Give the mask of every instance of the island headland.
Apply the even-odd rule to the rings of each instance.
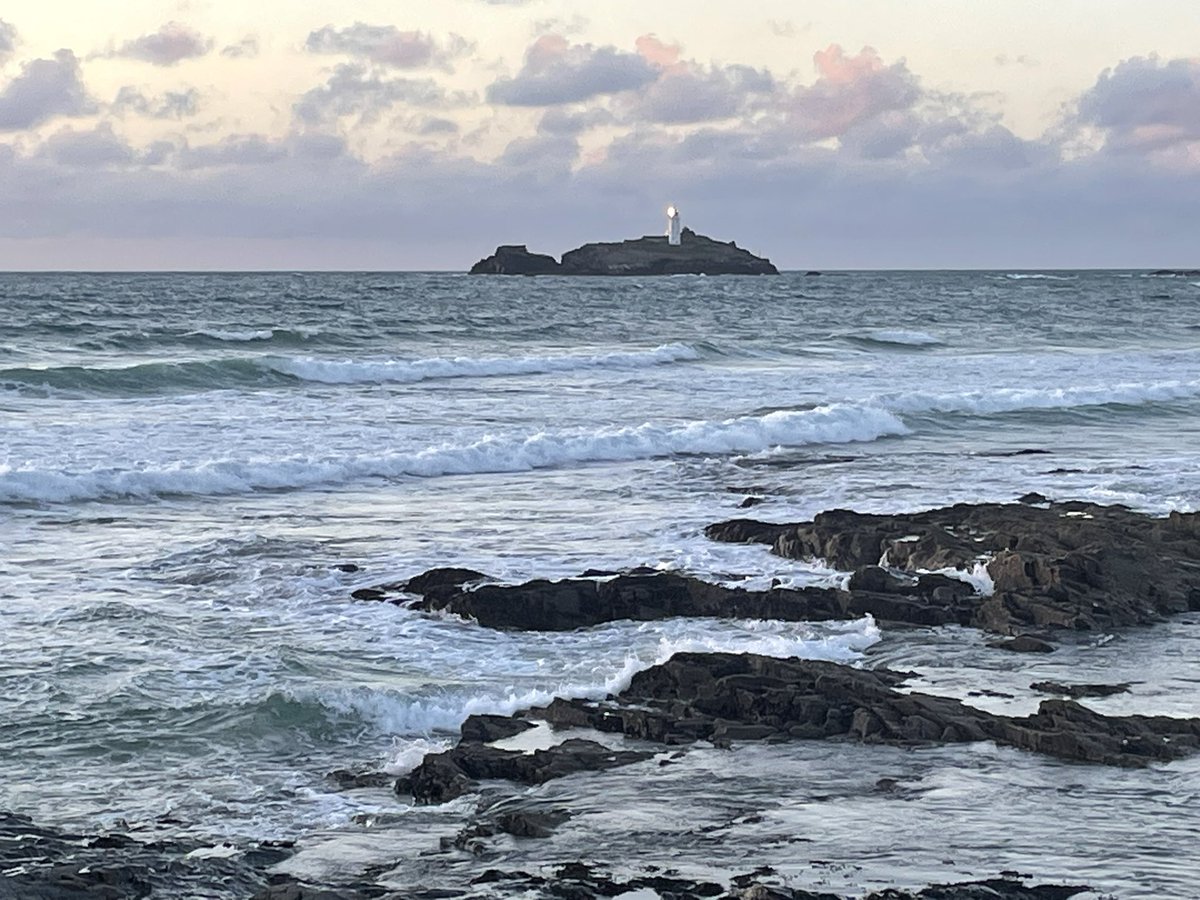
[[[525,245],[500,245],[493,254],[471,266],[470,275],[642,276],[687,274],[702,275],[777,275],[778,271],[769,259],[757,256],[731,242],[720,242],[683,227],[676,244],[667,236],[648,236],[616,242],[587,243],[562,255],[561,263],[549,255],[530,252]]]

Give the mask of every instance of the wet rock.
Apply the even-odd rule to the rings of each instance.
[[[1031,689],[1038,692],[1069,697],[1073,699],[1092,698],[1101,698],[1128,692],[1130,688],[1130,683],[1094,684],[1071,684],[1053,681],[1041,681],[1030,684]]]
[[[645,752],[613,750],[597,742],[575,738],[567,740],[550,748],[536,750],[530,753],[504,750],[474,742],[461,742],[450,750],[427,756],[415,770],[397,780],[394,788],[399,795],[411,795],[419,803],[439,803],[448,801],[472,790],[476,781],[486,779],[502,779],[533,785],[580,771],[600,771],[644,760],[653,755]]]
[[[410,579],[405,583],[403,589],[407,592],[423,596],[448,589],[459,589],[470,583],[488,580],[490,576],[472,569],[457,567],[441,567],[429,570]]]
[[[739,504],[739,508],[750,508],[766,502],[764,497],[759,496],[755,496],[751,495],[744,498]]]
[[[1037,492],[1030,492],[1019,497],[1017,502],[1028,505],[1043,504],[1050,502],[1046,496]]]
[[[602,897],[614,897],[641,890],[649,890],[668,900],[699,900],[704,897],[725,900],[848,900],[848,895],[794,888],[764,881],[774,874],[767,866],[750,874],[730,876],[728,891],[720,884],[684,878],[674,874],[643,874],[621,879],[582,862],[560,865],[549,875],[534,875],[521,871],[487,870],[472,880],[471,885],[503,885],[507,894],[587,900]],[[894,888],[870,893],[866,900],[1066,900],[1091,889],[1085,886],[1043,885],[1026,886],[1022,880],[1007,877],[933,886],[914,892]]]
[[[794,559],[823,559],[836,568],[851,571],[878,564],[885,555],[889,565],[910,572],[945,569],[969,570],[985,558],[995,593],[974,601],[964,624],[1004,634],[1016,634],[1029,628],[1101,630],[1160,621],[1163,617],[1200,608],[1200,514],[1175,512],[1161,519],[1120,507],[1071,502],[1051,502],[1047,507],[1024,504],[965,504],[913,514],[873,515],[837,509],[819,514],[811,522],[780,524],[738,519],[709,525],[705,534],[717,541],[765,543],[779,556]]]
[[[341,790],[349,790],[363,788],[374,788],[390,786],[394,781],[394,776],[378,771],[355,771],[347,769],[338,769],[326,774],[326,778],[332,782]]]
[[[849,587],[852,591],[857,590],[891,594],[901,594],[912,593],[915,585],[914,579],[902,577],[883,567],[876,565],[859,567],[852,575],[849,581]]]
[[[354,590],[351,594],[352,599],[363,601],[377,601],[386,600],[389,596],[387,591],[377,588],[366,587]]]
[[[990,741],[1063,759],[1123,766],[1141,766],[1156,761],[1181,758],[1200,751],[1200,719],[1132,716],[1103,716],[1069,700],[1045,700],[1034,715],[1018,718],[995,715],[948,698],[895,690],[908,674],[883,669],[867,671],[822,661],[771,658],[752,655],[684,653],[636,675],[629,688],[612,701],[597,703],[558,700],[529,714],[559,727],[588,727],[666,744],[683,744],[701,740],[720,742],[723,736],[736,735],[735,740],[832,739],[901,745]]]
[[[468,717],[461,727],[461,740],[469,742],[489,743],[514,736],[534,727],[530,722],[515,717],[484,714],[476,714]]]
[[[119,833],[83,834],[40,827],[26,817],[0,812],[0,900],[132,900],[151,896],[176,897],[210,896],[216,884],[229,896],[250,896],[268,883],[267,869],[291,855],[291,844],[262,842],[240,847],[218,847],[213,855],[206,852],[215,848],[196,841],[142,841]]]
[[[1055,651],[1055,645],[1031,635],[1020,635],[1010,639],[989,642],[986,646],[990,648],[1003,650],[1018,653],[1050,653]]]
[[[749,591],[726,587],[675,573],[652,570],[638,570],[602,581],[592,579],[536,580],[519,585],[486,584],[469,591],[427,595],[413,607],[430,611],[443,610],[474,619],[481,625],[494,628],[549,631],[569,630],[624,619],[646,621],[681,616],[700,616],[777,619],[803,621],[853,618],[857,613],[847,610],[848,596],[830,589],[809,588],[797,590],[777,588],[766,591]]]

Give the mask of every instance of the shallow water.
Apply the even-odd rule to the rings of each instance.
[[[766,497],[754,516],[793,521],[832,507],[894,512],[959,501],[1008,500],[1025,492],[1126,504],[1155,513],[1197,507],[1200,463],[1200,291],[1187,282],[1128,273],[968,273],[787,274],[779,278],[474,279],[451,275],[0,275],[0,722],[0,806],[50,824],[115,826],[233,838],[356,835],[356,816],[404,812],[390,796],[334,793],[323,773],[350,765],[400,769],[447,740],[470,711],[512,709],[556,695],[599,695],[679,646],[878,660],[920,672],[919,688],[960,695],[981,684],[1015,696],[976,701],[999,711],[1029,711],[1028,679],[1136,681],[1132,693],[1097,702],[1105,711],[1186,714],[1200,708],[1195,625],[1180,622],[1055,655],[1054,663],[993,659],[976,633],[952,630],[876,647],[869,622],[841,631],[775,623],[680,622],[614,625],[579,635],[515,636],[347,599],[353,588],[407,576],[437,564],[468,565],[510,580],[648,563],[733,582],[831,583],[837,572],[773,558],[761,548],[710,544],[700,534],[705,523],[737,515],[745,495]],[[1133,865],[1166,891],[1179,857],[1136,854],[1125,836],[1132,820],[1173,840],[1200,827],[1188,804],[1153,799],[1195,774],[1182,763],[1140,774],[1079,770],[1004,751],[931,751],[957,808],[935,791],[879,809],[906,810],[921,835],[941,816],[967,832],[954,869],[920,856],[936,847],[879,849],[900,820],[872,819],[875,799],[824,801],[787,812],[789,827],[809,833],[818,814],[830,843],[791,851],[796,859],[833,858],[834,835],[862,834],[861,857],[894,869],[908,852],[913,884],[952,870],[978,875],[1024,863],[1069,814],[1084,857],[1047,854],[1046,876],[1117,843],[1134,855],[1090,862],[1097,879],[1138,897]],[[898,751],[801,747],[738,750],[749,771],[761,753],[836,784],[841,760]],[[992,845],[966,819],[999,804],[1017,843]],[[1000,772],[1009,769],[1044,803],[1000,804]],[[568,857],[599,813],[553,839]],[[1066,770],[1086,786],[1066,801],[1049,788]],[[780,785],[767,777],[757,789],[765,805]]]

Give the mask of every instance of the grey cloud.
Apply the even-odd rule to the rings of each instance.
[[[300,97],[293,107],[297,119],[308,125],[329,124],[342,117],[357,116],[364,122],[374,122],[384,112],[399,103],[421,106],[439,106],[449,101],[446,92],[432,79],[386,79],[363,65],[356,63],[345,63],[337,66],[325,84],[310,90]]]
[[[506,167],[532,168],[543,174],[562,174],[567,172],[578,157],[580,148],[578,143],[573,137],[558,135],[539,135],[534,137],[516,139],[509,143],[500,160],[500,165]]]
[[[3,20],[0,20],[0,64],[2,64],[10,58],[15,50],[18,39],[18,34],[15,26]]]
[[[260,49],[258,38],[254,35],[248,35],[236,43],[225,46],[221,51],[221,55],[228,58],[252,58],[258,56]]]
[[[596,47],[590,44],[571,45],[564,39],[555,35],[546,35],[536,41],[527,51],[523,67],[515,77],[499,79],[488,87],[486,95],[490,103],[514,106],[546,106],[583,101],[597,96],[620,93],[645,86],[657,78],[659,70],[639,55],[620,51],[612,47]]]
[[[139,90],[131,86],[124,86],[119,91],[112,105],[113,110],[118,116],[130,112],[135,114],[158,119],[180,119],[195,115],[198,110],[199,93],[194,87],[181,91],[169,91],[158,97],[148,97]]]
[[[414,129],[419,135],[426,136],[457,134],[460,130],[460,126],[452,120],[441,117],[428,117],[421,117],[413,123]]]
[[[173,21],[165,24],[157,31],[128,41],[106,56],[134,59],[165,67],[175,65],[184,60],[205,56],[213,48],[213,41],[195,30],[181,23]]]
[[[57,116],[82,116],[94,112],[96,107],[88,95],[82,81],[79,61],[70,50],[59,50],[52,59],[36,59],[25,63],[20,74],[11,80],[0,93],[0,131],[16,131],[33,127]]]
[[[611,111],[601,107],[594,107],[579,111],[569,111],[561,106],[545,110],[538,123],[538,133],[567,136],[575,136],[596,127],[612,124],[617,120]]]
[[[124,139],[116,135],[109,124],[103,124],[89,131],[62,130],[50,136],[38,147],[36,155],[64,166],[93,169],[99,167],[131,164],[135,159],[135,151]]]
[[[637,119],[666,124],[684,124],[727,119],[742,113],[755,98],[774,93],[777,84],[769,72],[739,65],[705,69],[692,65],[665,72],[639,94],[634,114]]]
[[[1200,139],[1200,59],[1173,59],[1165,62],[1155,57],[1136,57],[1124,61],[1102,73],[1094,85],[1079,98],[1077,122],[1103,129],[1107,137],[1107,146],[1114,150],[1157,149],[1177,143]]]
[[[287,148],[279,142],[260,135],[232,135],[214,144],[183,148],[179,153],[179,161],[182,168],[189,169],[229,167],[258,166],[276,162],[287,156]]]
[[[917,142],[922,124],[918,116],[909,110],[887,112],[867,120],[851,128],[840,137],[842,147],[865,159],[883,160],[898,157]]]
[[[341,153],[336,141],[320,153],[301,153],[296,139],[239,138],[212,148],[180,148],[175,156],[201,153],[205,165],[63,167],[47,159],[0,155],[0,204],[21,211],[19,220],[0,218],[0,236],[54,236],[63,260],[85,238],[130,240],[126,265],[145,265],[147,247],[198,248],[221,240],[231,255],[248,239],[286,243],[280,265],[344,266],[353,260],[403,268],[464,267],[499,243],[517,241],[555,252],[590,239],[626,237],[658,229],[662,203],[680,202],[690,227],[768,255],[783,266],[806,268],[916,266],[1156,265],[1194,250],[1194,210],[1200,202],[1200,181],[1191,175],[1154,170],[1131,159],[1105,156],[1067,162],[1048,157],[1022,168],[980,168],[943,155],[930,161],[866,160],[830,148],[797,146],[782,129],[771,135],[704,129],[683,140],[660,130],[641,130],[611,146],[608,160],[573,169],[563,164],[575,150],[569,142],[527,140],[509,148],[506,162],[488,163],[410,147],[372,167]],[[1139,231],[1138,212],[1153,208],[1157,225],[1151,240]],[[208,259],[210,265],[230,265],[243,258],[235,255]],[[982,135],[980,141],[1002,144],[1008,137]]]
[[[309,34],[304,47],[311,53],[348,55],[358,57],[379,65],[403,69],[411,69],[433,67],[448,68],[450,60],[469,50],[469,42],[457,35],[452,35],[446,45],[441,44],[430,35],[417,31],[402,31],[393,25],[379,26],[356,22],[340,30],[329,24]]]

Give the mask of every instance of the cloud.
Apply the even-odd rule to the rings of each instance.
[[[18,39],[18,34],[15,26],[3,20],[0,20],[0,65],[4,64],[13,54],[17,45]]]
[[[93,169],[103,167],[128,165],[136,159],[135,151],[125,140],[114,133],[110,124],[104,123],[91,130],[85,131],[63,129],[48,137],[37,149],[36,156],[67,167]]]
[[[1096,83],[1078,99],[1076,123],[1100,129],[1104,135],[1106,149],[1119,153],[1161,151],[1200,140],[1200,59],[1174,59],[1165,61],[1153,56],[1130,58],[1101,73]]]
[[[357,116],[360,123],[370,123],[378,120],[380,115],[398,103],[420,106],[445,106],[450,100],[443,88],[431,79],[383,78],[375,71],[359,63],[344,63],[337,66],[325,84],[310,90],[300,97],[293,108],[297,119],[307,125],[327,125],[349,116]]]
[[[260,45],[257,36],[253,35],[248,35],[236,43],[225,46],[221,51],[222,56],[228,58],[250,58],[257,57],[260,51]]]
[[[88,96],[82,81],[79,61],[71,51],[66,49],[57,51],[52,59],[36,59],[25,63],[20,74],[11,80],[0,93],[0,131],[16,131],[31,128],[57,116],[69,117],[86,115],[95,111],[95,104]]]
[[[903,60],[886,66],[875,50],[867,47],[853,57],[836,44],[814,54],[814,61],[819,77],[813,85],[797,87],[791,101],[790,110],[793,124],[802,135],[814,140],[840,136],[873,118],[887,113],[912,109],[923,96],[921,88]]]
[[[402,31],[392,25],[379,26],[356,22],[346,28],[338,29],[331,24],[310,33],[305,44],[305,49],[312,53],[349,55],[383,66],[402,69],[431,68],[449,68],[451,60],[467,51],[471,45],[458,35],[452,35],[444,45],[425,33],[417,31]]]
[[[163,25],[158,31],[138,37],[126,42],[106,56],[134,59],[165,67],[176,65],[181,61],[206,56],[213,47],[213,39],[205,37],[197,31],[179,22],[172,21]]]
[[[516,76],[500,78],[488,87],[486,97],[490,103],[512,106],[546,106],[583,101],[597,96],[615,94],[643,87],[656,79],[660,71],[639,54],[623,52],[611,47],[596,47],[590,44],[573,45],[560,35],[543,35],[527,49],[523,66]]]
[[[179,91],[169,91],[158,97],[148,97],[139,90],[131,86],[122,86],[110,107],[119,116],[130,112],[150,118],[161,119],[180,119],[195,115],[198,109],[199,93],[194,87]]]
[[[252,134],[248,135],[231,135],[214,144],[183,148],[178,155],[180,166],[185,169],[257,166],[278,162],[289,154],[285,145],[261,135]]]
[[[634,114],[638,120],[667,124],[697,123],[731,118],[744,112],[755,99],[774,94],[777,84],[769,72],[740,65],[706,68],[692,64],[676,66],[666,71],[639,94]]]

